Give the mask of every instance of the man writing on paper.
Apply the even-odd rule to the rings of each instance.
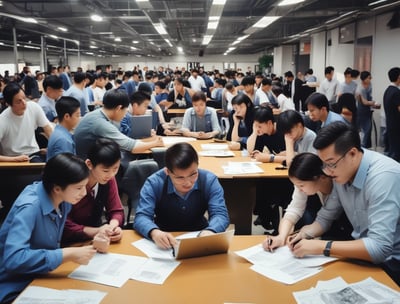
[[[166,167],[160,170],[149,177],[142,188],[133,226],[136,231],[146,238],[153,240],[158,247],[166,249],[173,247],[178,242],[168,231],[193,231],[200,230],[199,236],[203,236],[224,231],[230,222],[225,202],[223,189],[216,176],[212,173],[198,168],[198,156],[192,145],[185,143],[178,143],[167,149],[165,157]],[[203,215],[208,211],[208,221]]]
[[[334,122],[319,132],[314,142],[314,146],[323,163],[322,170],[329,176],[333,178],[335,186],[332,193],[324,206],[320,210],[314,223],[303,227],[296,237],[292,238],[289,243],[295,256],[300,257],[307,255],[323,254],[327,256],[334,256],[360,259],[380,264],[398,285],[400,284],[400,193],[397,188],[400,183],[400,165],[393,160],[379,153],[361,148],[359,133],[343,122]],[[306,240],[307,236],[317,237],[326,231],[334,219],[338,217],[343,209],[353,227],[352,236],[354,240],[342,241]]]

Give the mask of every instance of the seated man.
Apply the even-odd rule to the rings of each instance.
[[[42,108],[45,114],[49,121],[54,122],[57,117],[55,106],[56,101],[62,96],[63,92],[63,83],[60,77],[53,75],[48,75],[43,81],[43,86],[44,92],[40,98],[38,103]]]
[[[121,133],[114,123],[112,121],[120,122],[125,115],[128,108],[129,102],[128,96],[124,90],[112,89],[105,94],[103,100],[103,108],[92,111],[83,117],[75,131],[74,136],[76,147],[77,155],[83,159],[87,159],[87,152],[89,147],[100,137],[112,139],[118,144],[121,150],[127,151],[133,153],[141,153],[154,147],[163,146],[163,141],[159,136],[149,141],[134,140]]]
[[[104,235],[112,241],[119,241],[122,237],[122,232],[121,228],[124,223],[124,210],[119,196],[118,189],[115,177],[119,169],[121,156],[118,145],[113,140],[102,138],[96,141],[90,148],[88,152],[88,157],[85,162],[89,170],[89,178],[86,187],[86,195],[77,203],[73,206],[71,211],[68,215],[63,234],[63,242],[67,243],[85,241],[93,238],[98,234]],[[105,212],[105,223],[102,218]]]
[[[76,154],[75,143],[71,131],[76,127],[80,120],[80,102],[74,98],[67,96],[63,96],[57,101],[56,106],[57,115],[59,123],[55,128],[49,139],[47,151],[47,161],[51,158],[60,153],[67,152],[74,154]]]
[[[149,177],[142,188],[133,226],[136,231],[146,238],[153,240],[159,248],[169,249],[176,244],[176,240],[168,231],[192,231],[201,230],[199,236],[225,231],[229,223],[229,218],[224,198],[224,191],[216,176],[210,172],[198,168],[198,155],[192,146],[187,143],[178,143],[167,149],[165,157],[166,167],[160,170]],[[208,212],[208,221],[204,216],[204,212]]]
[[[335,122],[320,130],[315,140],[314,145],[323,163],[323,172],[334,179],[334,187],[330,196],[319,212],[315,221],[310,225],[304,226],[298,234],[289,241],[294,255],[298,257],[323,254],[346,258],[360,259],[382,265],[384,269],[399,286],[400,284],[400,194],[398,187],[400,180],[400,165],[395,161],[379,153],[361,148],[360,138],[358,132],[342,122]],[[353,228],[352,236],[355,240],[341,241],[307,240],[310,236],[317,237],[323,234],[330,226],[333,220],[339,216],[344,210]]]
[[[50,137],[53,129],[40,106],[35,102],[27,102],[25,96],[24,92],[18,84],[10,83],[4,88],[3,92],[4,98],[9,107],[0,114],[0,161],[5,161],[20,162],[29,160],[32,162],[44,162],[46,159],[45,150],[40,150],[35,138],[35,131],[38,127],[42,127],[46,136]]]
[[[215,109],[207,106],[207,100],[206,96],[203,92],[199,91],[192,96],[192,101],[193,107],[187,109],[184,115],[181,130],[184,136],[197,138],[202,139],[206,139],[214,137],[220,133],[220,128],[216,111]]]

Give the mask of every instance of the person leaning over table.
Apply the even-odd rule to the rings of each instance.
[[[220,133],[220,128],[216,111],[215,109],[207,106],[207,98],[204,92],[199,91],[193,94],[192,99],[192,107],[187,109],[186,110],[183,118],[182,125],[182,130],[183,136],[192,137],[200,139],[208,139],[214,137]]]
[[[198,168],[198,155],[194,148],[188,143],[178,143],[168,148],[165,157],[166,167],[156,172],[147,179],[140,193],[140,198],[133,225],[134,229],[144,237],[153,240],[158,247],[167,249],[177,244],[176,239],[168,232],[175,231],[195,231],[200,230],[199,236],[203,236],[224,231],[229,224],[229,217],[224,198],[224,191],[217,178],[213,173]],[[208,211],[208,221],[203,215]]]
[[[117,183],[115,178],[120,166],[121,154],[118,145],[112,140],[104,138],[99,138],[89,149],[87,158],[85,162],[89,170],[89,178],[86,187],[86,194],[78,203],[73,206],[71,211],[68,216],[65,226],[62,240],[63,244],[68,243],[85,241],[93,238],[99,233],[103,235],[112,242],[119,241],[122,237],[122,227],[124,223],[124,210],[119,196]],[[105,222],[103,219],[104,214]]]
[[[96,251],[92,246],[60,248],[60,242],[65,222],[72,205],[76,204],[86,193],[86,185],[89,173],[85,163],[77,157],[69,153],[61,153],[49,160],[44,169],[41,182],[36,182],[26,187],[18,197],[0,229],[0,303],[10,303],[36,276],[45,274],[57,268],[62,263],[70,261],[80,264],[88,264]]]
[[[358,131],[341,122],[334,122],[319,131],[314,144],[323,163],[322,170],[335,181],[332,194],[318,213],[315,221],[310,225],[304,226],[298,234],[290,240],[289,245],[296,257],[303,257],[307,255],[323,254],[327,256],[333,256],[366,260],[380,265],[400,287],[400,192],[398,188],[400,181],[400,164],[393,160],[379,153],[362,148]],[[322,235],[343,210],[346,214],[353,227],[352,236],[355,240],[343,241],[306,240],[310,237],[317,237]]]

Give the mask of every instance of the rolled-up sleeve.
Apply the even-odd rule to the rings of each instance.
[[[291,223],[296,224],[298,221],[303,215],[306,209],[308,196],[304,193],[297,187],[295,185],[294,190],[292,195],[292,199],[285,211],[284,218],[290,221]]]

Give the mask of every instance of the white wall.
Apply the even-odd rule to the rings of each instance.
[[[325,61],[326,41],[326,34],[325,32],[321,32],[314,35],[312,35],[311,39],[310,62],[310,63],[309,67],[313,69],[314,73],[314,77],[315,75],[317,77],[317,81],[321,82],[324,78]]]
[[[290,70],[291,71],[295,74],[295,68],[293,58],[293,46],[291,45],[286,45],[282,46],[276,47],[274,49],[274,63],[272,71],[274,74],[283,76],[284,73]]]

